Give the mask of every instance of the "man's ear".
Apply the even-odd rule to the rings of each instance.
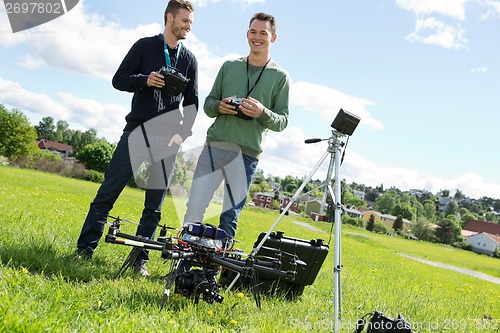
[[[272,44],[274,41],[275,43],[276,37],[277,39],[277,34],[273,34],[272,38],[271,39]]]
[[[170,13],[167,13],[167,22],[165,23],[173,22],[174,17],[172,13],[168,12]]]

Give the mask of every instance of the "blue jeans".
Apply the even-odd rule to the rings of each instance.
[[[238,151],[226,149],[229,145],[209,143],[211,144],[206,144],[199,157],[195,171],[189,197],[187,204],[187,209],[184,219],[184,224],[192,222],[203,222],[205,212],[217,189],[224,179],[225,187],[222,212],[220,216],[219,227],[224,230],[229,238],[234,238],[236,231],[239,216],[245,204],[250,187],[258,165],[258,159],[245,155]]]
[[[122,135],[105,173],[105,177],[90,207],[77,242],[78,251],[82,251],[91,256],[96,248],[103,234],[108,215],[122,191],[133,176],[133,172],[131,164],[129,146],[129,139],[130,132],[124,132]],[[161,211],[166,192],[166,187],[162,188],[146,189],[145,194],[144,207],[136,235],[140,235],[153,240],[155,232],[161,218]],[[167,166],[170,176],[175,160],[175,155],[165,159],[163,166]],[[148,259],[148,251],[144,249],[135,262],[146,262]],[[163,167],[158,163],[150,167],[151,173],[158,174]]]

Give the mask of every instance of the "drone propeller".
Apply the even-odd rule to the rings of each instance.
[[[132,223],[130,224],[140,225],[140,223],[130,220],[122,218],[118,216],[119,217],[113,217],[115,216],[108,215],[108,218],[110,218],[114,220],[113,222],[118,222],[118,223],[123,222]]]

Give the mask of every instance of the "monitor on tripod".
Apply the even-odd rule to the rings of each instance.
[[[337,115],[330,126],[335,129],[341,133],[349,136],[352,135],[358,124],[360,120],[358,117],[342,109],[341,108]]]

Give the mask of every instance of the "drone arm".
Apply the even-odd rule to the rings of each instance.
[[[228,269],[239,273],[243,275],[244,276],[250,276],[253,272],[251,267],[246,267],[244,266],[244,262],[238,262],[237,260],[233,260],[230,258],[221,258],[212,256],[208,256],[207,259],[211,262],[218,265],[222,266]]]
[[[106,234],[105,242],[116,244],[120,244],[129,246],[140,247],[147,249],[154,250],[162,250],[165,244],[153,241],[140,236],[134,236],[116,231],[116,232]]]
[[[196,255],[196,253],[192,252],[177,251],[169,250],[163,250],[161,255],[163,259],[173,260],[177,259],[190,258],[194,258]]]
[[[230,258],[224,258],[210,257],[209,260],[214,263],[241,274],[243,276],[251,276],[255,272],[264,272],[271,275],[289,280],[294,280],[296,272],[292,271],[284,271],[269,267],[264,266],[258,262],[257,264],[253,263],[248,264],[248,262]],[[261,262],[265,264],[265,261]]]

